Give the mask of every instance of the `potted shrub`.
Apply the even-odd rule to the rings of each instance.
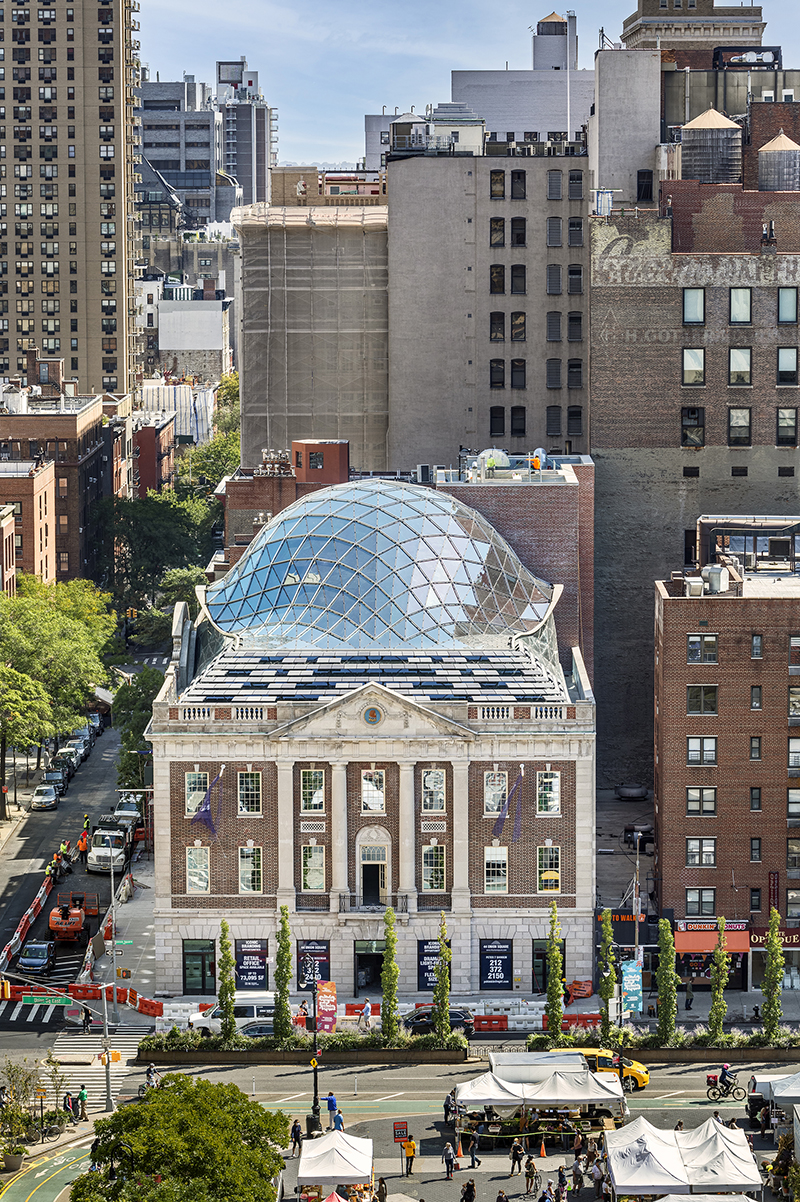
[[[11,1147],[4,1152],[4,1166],[7,1171],[12,1172],[17,1172],[21,1169],[23,1160],[26,1154],[26,1149],[20,1145],[16,1145]]]

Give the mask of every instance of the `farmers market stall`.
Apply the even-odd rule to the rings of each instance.
[[[674,1131],[657,1129],[641,1116],[627,1127],[608,1133],[606,1140],[608,1170],[616,1196],[721,1193],[752,1191],[762,1191],[762,1177],[743,1130],[724,1127],[711,1118],[692,1131]]]
[[[316,1140],[303,1142],[297,1177],[301,1198],[309,1202],[318,1202],[329,1197],[339,1187],[347,1187],[349,1202],[369,1202],[372,1196],[373,1162],[373,1140],[353,1137],[343,1131],[333,1131]]]

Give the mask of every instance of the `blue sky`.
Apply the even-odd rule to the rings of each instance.
[[[306,163],[353,161],[364,153],[363,120],[364,113],[424,106],[450,98],[450,70],[461,69],[530,68],[530,26],[553,10],[546,0],[536,5],[509,0],[504,4],[461,0],[409,0],[397,5],[356,0],[282,2],[278,0],[238,0],[222,5],[216,0],[141,0],[141,58],[160,79],[180,79],[184,71],[213,84],[216,59],[247,57],[250,68],[257,70],[264,95],[279,111],[279,160]],[[623,19],[635,9],[635,0],[582,3],[572,0],[578,19],[581,67],[591,67],[601,24],[612,41],[618,38]],[[766,0],[763,7],[768,24],[764,43],[783,45],[785,66],[800,68],[800,46],[796,0]]]

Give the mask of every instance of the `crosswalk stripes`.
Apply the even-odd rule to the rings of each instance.
[[[61,1062],[61,1071],[67,1080],[64,1090],[77,1093],[84,1084],[88,1093],[88,1110],[105,1104],[106,1090],[105,1067],[99,1059],[103,1049],[101,1036],[97,1034],[84,1035],[78,1031],[62,1031],[56,1038],[53,1049],[53,1056]],[[116,1098],[122,1090],[127,1077],[134,1067],[129,1061],[134,1061],[137,1055],[138,1045],[145,1032],[142,1028],[131,1025],[119,1025],[109,1039],[111,1050],[122,1053],[120,1061],[112,1061],[111,1066],[112,1097]]]

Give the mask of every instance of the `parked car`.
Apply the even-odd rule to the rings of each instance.
[[[50,763],[54,766],[61,766],[65,764],[69,765],[69,773],[70,777],[74,775],[81,762],[80,757],[74,748],[70,748],[62,747]]]
[[[271,1037],[274,1033],[273,1019],[264,1019],[258,1022],[249,1023],[240,1028],[240,1033],[250,1038],[254,1038]]]
[[[234,999],[234,1014],[237,1030],[254,1022],[272,1021],[275,1007],[275,993],[267,991],[236,995]],[[193,1013],[189,1019],[189,1026],[200,1031],[204,1037],[220,1033],[222,1012],[218,1005],[209,1010]]]
[[[52,785],[40,785],[35,788],[31,803],[31,810],[54,810],[58,808],[59,802],[59,796]]]
[[[80,762],[84,762],[90,754],[91,748],[88,740],[80,739],[71,739],[67,744],[65,750],[73,750],[78,757]]]
[[[89,741],[91,747],[93,747],[96,737],[96,733],[92,725],[88,722],[84,725],[72,731],[72,738],[82,738]]]
[[[141,824],[142,818],[141,811],[138,802],[135,797],[123,795],[118,802],[114,810],[114,818],[130,817],[135,819],[137,825]]]
[[[96,736],[100,736],[103,732],[104,727],[100,715],[94,712],[89,714],[88,715],[88,723],[94,730]]]
[[[42,778],[42,783],[53,786],[60,797],[64,795],[68,788],[68,775],[65,768],[51,766],[44,771]]]
[[[21,973],[30,974],[49,974],[55,966],[56,957],[55,948],[55,943],[51,941],[32,941],[24,946],[18,958],[17,968]]]
[[[419,1007],[404,1017],[404,1025],[409,1034],[427,1034],[434,1031],[433,1014],[433,1005],[427,1005]],[[468,1010],[461,1008],[450,1008],[449,1013],[451,1029],[462,1031],[468,1038],[474,1034],[474,1017]]]

